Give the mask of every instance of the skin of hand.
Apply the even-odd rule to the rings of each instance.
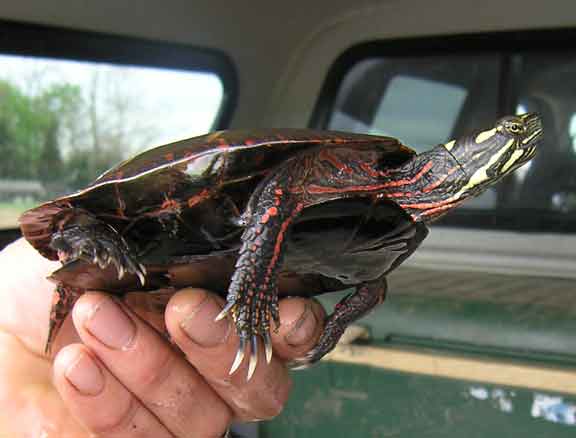
[[[225,302],[208,290],[185,288],[170,296],[166,306],[149,306],[146,310],[140,305],[155,294],[137,294],[123,301],[100,292],[89,291],[79,299],[56,339],[53,358],[46,357],[43,352],[54,285],[45,278],[60,265],[43,258],[21,238],[0,252],[1,303],[0,312],[0,436],[77,438],[88,437],[221,437],[232,421],[251,421],[269,419],[279,414],[289,395],[291,383],[285,363],[301,356],[313,347],[321,332],[325,313],[317,301],[300,298],[285,298],[280,303],[281,327],[272,334],[274,353],[271,364],[266,366],[263,349],[259,353],[259,364],[251,381],[246,381],[247,359],[233,376],[228,375],[239,342],[229,319],[213,322]],[[176,347],[153,327],[167,330]]]

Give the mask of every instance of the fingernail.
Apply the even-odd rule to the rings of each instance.
[[[84,327],[95,337],[106,346],[113,349],[125,349],[129,347],[135,336],[136,328],[132,320],[128,317],[124,311],[115,301],[108,297],[106,297],[90,309],[88,316],[84,323]]]
[[[220,312],[222,308],[214,299],[207,295],[180,323],[180,327],[193,342],[204,348],[211,348],[223,343],[229,334],[230,324],[228,318],[215,322],[213,321]]]
[[[287,344],[296,347],[304,344],[308,342],[314,334],[317,323],[316,317],[312,310],[310,305],[306,304],[302,313],[288,334],[285,335],[285,340]]]
[[[84,395],[94,396],[98,394],[103,390],[104,382],[102,373],[100,369],[93,359],[87,354],[83,353],[79,353],[76,360],[66,369],[64,375],[71,385],[75,387],[77,391]]]

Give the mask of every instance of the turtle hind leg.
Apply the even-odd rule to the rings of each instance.
[[[58,284],[53,294],[53,298],[50,313],[48,336],[46,342],[44,352],[47,356],[50,355],[55,339],[66,318],[71,311],[78,298],[84,293],[84,289],[75,288],[63,285],[64,284]]]
[[[336,305],[332,314],[327,317],[322,335],[314,348],[304,357],[291,362],[289,366],[294,369],[300,368],[304,368],[318,361],[335,347],[347,327],[351,324],[371,311],[371,310],[384,301],[387,289],[387,281],[383,278],[376,281],[359,285],[354,293],[348,295],[344,298]]]
[[[78,259],[97,265],[103,269],[112,263],[118,271],[118,278],[122,279],[126,272],[136,275],[143,286],[145,282],[146,271],[144,267],[135,260],[132,252],[123,238],[110,226],[95,220],[87,224],[72,225],[54,233],[50,245],[53,249],[57,251],[62,262]]]

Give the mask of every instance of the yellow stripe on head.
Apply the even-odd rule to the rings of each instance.
[[[520,157],[525,153],[525,151],[521,149],[516,149],[518,150],[515,150],[510,158],[502,168],[502,173],[506,173],[511,166],[515,164]]]
[[[515,139],[511,139],[495,154],[494,154],[486,164],[475,171],[468,181],[466,185],[459,191],[458,195],[459,195],[477,186],[490,179],[487,172],[495,163],[499,161],[502,156],[515,144]]]
[[[490,130],[484,131],[480,133],[476,136],[475,141],[477,143],[482,143],[495,135],[497,131],[496,129],[492,129]]]

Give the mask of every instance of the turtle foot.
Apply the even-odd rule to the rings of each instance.
[[[326,318],[324,329],[318,342],[314,348],[303,357],[295,360],[287,365],[293,369],[300,369],[305,368],[317,362],[334,349],[347,328],[355,321],[369,312],[376,306],[383,302],[387,289],[386,278],[382,278],[373,282],[361,284],[357,287],[355,292],[344,297],[336,306],[333,313]]]
[[[102,269],[107,268],[110,264],[114,265],[118,273],[118,278],[122,279],[126,273],[135,274],[143,287],[145,283],[146,271],[145,267],[134,259],[126,242],[113,228],[103,224],[94,224],[87,226],[73,226],[54,233],[50,246],[58,252],[60,260],[64,263],[74,260],[80,259],[98,266]]]
[[[230,315],[234,321],[239,339],[239,344],[237,352],[229,373],[232,374],[236,372],[243,362],[249,348],[250,354],[247,376],[247,381],[251,380],[258,363],[258,349],[259,339],[262,339],[267,365],[271,361],[273,353],[270,332],[270,319],[275,320],[276,330],[279,326],[278,305],[278,299],[276,294],[259,294],[258,296],[250,295],[245,299],[240,299],[233,296],[228,298],[228,302],[214,321],[218,321]]]
[[[323,332],[316,346],[303,357],[293,360],[287,364],[288,367],[295,370],[308,368],[317,362],[334,349],[344,332],[345,328],[338,320],[328,318]]]

